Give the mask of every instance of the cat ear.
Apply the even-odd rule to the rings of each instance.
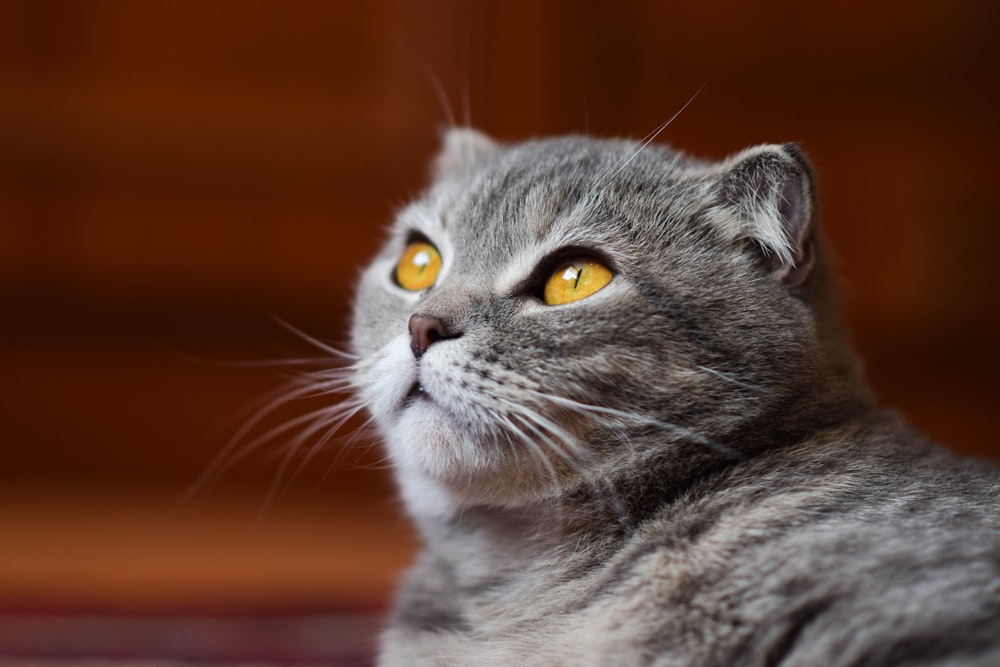
[[[498,149],[498,144],[492,139],[483,133],[470,128],[451,128],[445,132],[442,143],[442,149],[435,160],[435,169],[438,177],[466,171],[474,164]]]
[[[720,221],[723,231],[735,239],[752,239],[761,250],[772,277],[789,287],[798,287],[807,280],[815,260],[812,236],[814,203],[812,169],[796,144],[758,146],[742,152],[723,163],[723,171],[718,185],[722,206],[727,212]]]

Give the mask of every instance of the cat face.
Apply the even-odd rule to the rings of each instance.
[[[802,377],[816,340],[808,289],[812,265],[811,190],[807,165],[792,147],[760,147],[720,164],[697,162],[665,149],[574,137],[504,146],[468,130],[450,132],[430,191],[399,214],[386,245],[360,278],[352,329],[352,346],[359,359],[355,382],[385,441],[407,501],[432,511],[479,503],[515,506],[559,494],[619,468],[657,457],[734,456],[728,435],[794,388],[788,377]]]

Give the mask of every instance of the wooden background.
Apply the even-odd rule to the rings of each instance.
[[[376,453],[327,447],[269,499],[282,451],[277,441],[232,467],[198,503],[183,496],[242,422],[254,401],[283,383],[281,371],[234,363],[315,353],[275,321],[274,315],[325,341],[342,340],[352,281],[396,207],[419,190],[449,113],[505,140],[567,132],[643,137],[705,87],[661,139],[700,156],[721,157],[753,143],[800,141],[817,166],[823,224],[841,263],[847,318],[880,396],[932,435],[961,451],[997,457],[1000,215],[999,11],[989,1],[878,3],[849,0],[827,9],[799,2],[444,2],[114,1],[2,0],[0,9],[0,611],[58,607],[103,609],[328,607],[360,600],[379,605],[413,546]],[[306,408],[292,405],[265,425],[293,418]]]

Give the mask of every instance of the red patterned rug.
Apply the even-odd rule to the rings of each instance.
[[[360,667],[373,664],[375,640],[382,616],[381,611],[356,609],[303,614],[216,614],[194,615],[178,614],[0,613],[0,665],[31,667],[96,666],[100,665],[157,667],[173,665],[236,666],[319,665],[341,667]]]

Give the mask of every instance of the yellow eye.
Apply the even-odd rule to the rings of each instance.
[[[613,276],[611,270],[603,264],[594,260],[579,260],[565,263],[559,266],[552,274],[547,281],[544,288],[544,300],[546,304],[553,305],[565,304],[582,299],[596,292],[608,284]]]
[[[440,255],[434,246],[425,242],[413,242],[406,247],[396,266],[396,279],[399,285],[405,289],[415,291],[427,289],[435,284],[440,270],[442,261]]]

